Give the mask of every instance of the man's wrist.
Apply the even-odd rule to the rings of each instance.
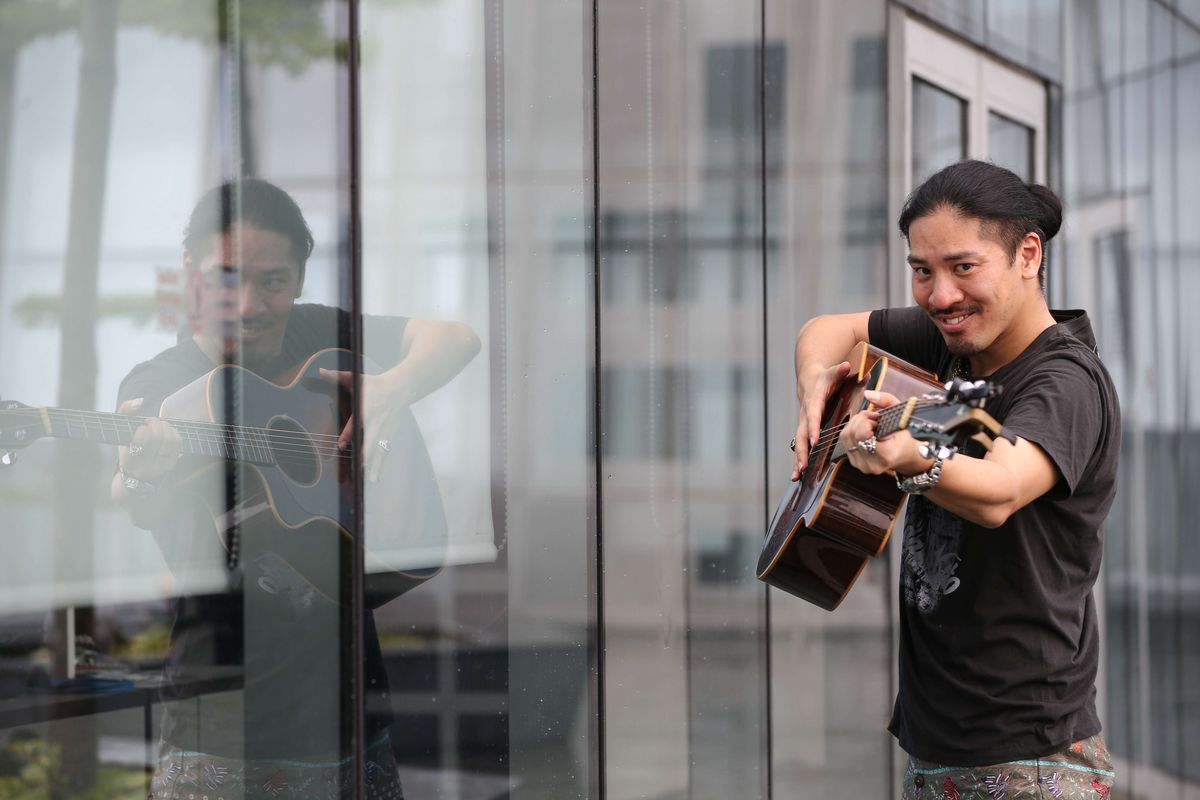
[[[922,494],[936,487],[940,481],[944,462],[942,458],[936,457],[928,469],[924,472],[906,476],[899,473],[895,476],[897,488],[901,491],[910,494]]]
[[[126,471],[123,465],[118,464],[117,471],[127,495],[146,499],[157,496],[158,484],[136,476]]]
[[[805,366],[802,370],[798,371],[796,383],[796,395],[802,405],[806,397],[820,377],[829,368],[818,365],[812,365],[810,366]]]
[[[897,474],[898,477],[924,473],[929,471],[937,460],[933,457],[926,458],[921,452],[919,444],[915,449],[915,455],[909,460],[902,464],[895,465],[893,469]]]

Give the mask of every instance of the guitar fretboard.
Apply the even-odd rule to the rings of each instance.
[[[277,462],[273,451],[311,445],[311,440],[302,434],[294,434],[290,432],[221,424],[167,420],[179,435],[183,453],[193,455],[216,457],[269,465]],[[137,428],[146,422],[145,418],[98,412],[88,412],[54,408],[46,408],[44,420],[49,427],[45,434],[59,438],[80,439],[114,445],[128,446]]]

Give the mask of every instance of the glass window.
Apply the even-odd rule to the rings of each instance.
[[[1034,132],[1030,127],[1014,121],[993,111],[988,112],[988,147],[990,160],[997,164],[1011,170],[1027,182],[1033,181],[1034,165]]]
[[[888,243],[896,234],[887,210],[889,136],[886,109],[886,4],[866,0],[821,7],[832,13],[815,15],[806,3],[767,2],[765,28],[784,52],[780,91],[767,98],[768,134],[778,139],[778,168],[766,172],[765,429],[765,452],[747,450],[746,459],[766,459],[767,508],[757,507],[759,542],[770,512],[787,487],[792,461],[788,444],[797,424],[793,354],[798,328],[813,315],[882,307],[887,304]],[[769,590],[770,741],[772,797],[889,797],[892,738],[884,730],[893,703],[890,605],[894,592],[885,558],[870,563],[837,613],[830,614],[781,591]],[[757,567],[758,547],[748,566]]]
[[[912,86],[912,185],[917,186],[936,171],[965,157],[967,152],[966,101],[940,88],[918,78],[913,78]]]
[[[374,611],[391,694],[368,702],[367,720],[386,718],[407,797],[563,798],[596,796],[594,518],[593,290],[590,159],[590,5],[512,0],[503,3],[363,1],[362,6],[362,303],[367,314],[406,320],[403,331],[364,328],[364,350],[407,354],[391,377],[410,400],[403,412],[366,429],[367,446],[380,458],[379,482],[366,491],[367,588],[409,574],[408,589]],[[614,297],[644,296],[644,285],[622,282]]]
[[[600,514],[603,522],[605,650],[604,660],[606,789],[609,796],[766,796],[764,596],[746,553],[761,537],[762,381],[737,377],[762,361],[762,87],[765,67],[773,95],[789,92],[780,47],[763,50],[758,6],[707,1],[689,5],[686,14],[671,4],[600,3],[597,36],[599,50],[598,235],[601,304],[597,345],[600,364]],[[781,117],[766,131],[769,139],[786,123]]]
[[[19,458],[0,475],[6,546],[0,565],[0,635],[4,644],[0,721],[0,796],[177,797],[204,791],[237,795],[248,785],[323,795],[349,789],[356,713],[349,699],[356,686],[355,629],[371,625],[350,589],[353,485],[336,441],[352,410],[347,394],[318,370],[348,368],[348,349],[350,265],[344,219],[348,130],[338,57],[348,24],[339,3],[157,5],[116,2],[4,7],[1,110],[0,191],[8,199],[0,219],[0,365],[4,377],[0,449],[18,448]],[[372,739],[370,757],[391,785],[390,755]],[[367,658],[366,674],[381,677],[382,663]],[[18,10],[26,25],[8,24]]]

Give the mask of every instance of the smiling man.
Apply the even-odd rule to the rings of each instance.
[[[877,440],[878,413],[871,409],[852,416],[840,434],[852,466],[868,474],[894,473],[899,487],[910,494],[901,557],[899,687],[890,729],[909,756],[902,797],[1000,797],[1021,793],[1068,798],[1095,797],[1112,785],[1113,776],[1095,707],[1095,679],[1099,656],[1096,607],[1092,592],[1102,557],[1101,526],[1114,497],[1120,434],[1119,404],[1084,312],[1051,312],[1044,296],[1045,246],[1061,227],[1062,206],[1053,192],[990,163],[964,160],[932,176],[909,196],[898,225],[908,244],[914,307],[818,317],[805,324],[797,339],[795,361],[801,413],[795,440],[815,445],[825,402],[851,369],[842,359],[860,339],[944,377],[985,378],[1004,387],[987,409],[1007,430],[988,453],[963,452],[946,461],[925,457],[906,431]],[[808,447],[796,447],[793,481],[807,465]],[[876,408],[899,402],[890,395],[868,392]]]

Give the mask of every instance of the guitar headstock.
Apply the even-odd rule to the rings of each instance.
[[[909,401],[911,405],[904,426],[914,439],[923,442],[922,453],[925,457],[949,458],[969,441],[976,441],[989,451],[995,438],[1000,435],[1002,426],[983,409],[987,400],[999,394],[1003,390],[1000,386],[984,380],[968,381],[956,379],[946,382],[944,391],[933,392]]]
[[[989,381],[981,380],[970,381],[955,378],[945,384],[945,403],[960,403],[982,409],[987,400],[1001,393],[1002,387]]]
[[[41,417],[41,409],[10,400],[0,400],[0,464],[9,465],[15,462],[15,450],[25,447],[43,435],[44,429]]]

